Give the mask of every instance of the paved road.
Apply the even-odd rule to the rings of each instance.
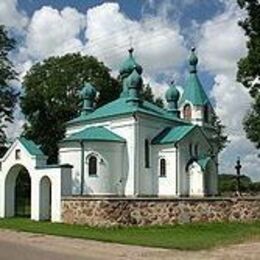
[[[215,249],[207,251],[198,251],[194,252],[188,251],[169,250],[143,247],[114,244],[92,241],[41,235],[3,230],[0,230],[0,260],[11,260],[15,259],[24,260],[104,260],[190,260],[188,259],[197,260],[210,260],[208,259],[217,260],[235,259],[244,260],[260,260],[260,242],[251,242],[239,245],[235,245],[224,248]]]

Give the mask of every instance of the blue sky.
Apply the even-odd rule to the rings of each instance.
[[[231,142],[220,157],[220,171],[227,173],[234,172],[234,164],[237,156],[241,157],[244,172],[256,179],[260,178],[256,169],[260,169],[260,165],[256,149],[246,138],[241,122],[250,106],[250,98],[244,87],[236,82],[237,61],[246,54],[246,39],[242,30],[237,26],[238,20],[245,15],[238,7],[235,0],[138,0],[104,1],[92,0],[88,1],[56,0],[5,0],[0,2],[0,22],[8,26],[18,40],[17,45],[17,50],[13,53],[12,58],[21,80],[32,64],[50,56],[63,54],[78,51],[96,56],[112,69],[113,75],[117,75],[117,71],[120,63],[125,57],[131,42],[135,50],[135,56],[144,69],[143,79],[152,86],[154,93],[158,96],[163,96],[170,80],[175,79],[179,85],[184,86],[188,71],[187,60],[190,48],[195,44],[199,58],[199,75],[205,89],[212,100],[217,113],[225,125]],[[16,120],[14,125],[10,125],[8,133],[11,138],[19,135],[24,119],[18,107],[16,114]]]
[[[80,12],[85,13],[90,8],[109,2],[117,2],[120,6],[121,11],[128,17],[133,20],[137,20],[138,21],[142,19],[143,15],[156,15],[161,1],[155,1],[151,5],[151,1],[134,0],[128,1],[123,0],[117,1],[112,1],[90,0],[86,1],[70,0],[62,1],[64,0],[42,0],[36,1],[30,0],[26,1],[18,0],[18,9],[26,13],[30,17],[32,17],[35,11],[40,9],[45,6],[50,6],[61,11],[65,6],[76,8]],[[201,0],[195,1],[184,1],[177,0],[173,1],[168,1],[172,3],[172,4],[180,7],[178,10],[175,6],[171,9],[167,11],[167,20],[175,22],[177,19],[183,33],[187,39],[192,36],[187,34],[186,29],[191,26],[192,21],[196,21],[197,23],[201,24],[222,12],[224,8],[224,4],[220,2],[216,1]],[[209,92],[213,84],[213,77],[206,71],[201,71],[200,76],[207,92]],[[183,75],[186,68],[184,65],[181,71]],[[165,78],[158,76],[157,80],[161,81]],[[181,80],[182,84],[185,79],[182,75]],[[187,42],[188,47],[194,44]],[[216,101],[212,100],[213,104]]]

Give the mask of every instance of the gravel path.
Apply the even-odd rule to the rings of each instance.
[[[89,260],[140,260],[174,260],[186,260],[190,259],[195,260],[221,259],[258,260],[260,259],[260,242],[252,242],[209,250],[197,251],[187,251],[171,250],[134,246],[123,245],[110,243],[106,243],[88,240],[73,239],[60,237],[27,233],[4,230],[0,230],[0,259],[3,260],[17,259],[22,260],[78,260],[84,259]]]

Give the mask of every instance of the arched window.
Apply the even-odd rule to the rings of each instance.
[[[89,159],[89,163],[88,167],[89,166],[88,170],[89,174],[89,176],[96,176],[97,174],[97,159],[96,157],[92,155],[92,157],[91,155]]]
[[[207,105],[205,105],[203,110],[205,110],[203,112],[204,122],[208,123],[209,121],[209,110]]]
[[[191,119],[191,112],[192,114],[191,110],[191,106],[188,104],[187,103],[184,107],[183,111],[184,119],[190,121]]]
[[[160,158],[160,175],[158,176],[162,177],[166,177],[166,161],[163,157],[161,160]]]
[[[145,139],[145,168],[149,168],[150,166],[150,153],[149,144],[149,140],[147,139]]]

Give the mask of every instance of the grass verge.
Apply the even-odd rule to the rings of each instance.
[[[51,235],[94,240],[117,243],[135,245],[173,249],[188,250],[196,250],[207,249],[219,246],[225,246],[231,244],[241,243],[250,240],[260,240],[260,221],[249,223],[212,223],[190,224],[170,226],[138,227],[126,227],[102,228],[63,224],[44,222],[37,222],[21,218],[10,218],[8,219],[0,219],[0,228],[26,232],[38,233]]]

